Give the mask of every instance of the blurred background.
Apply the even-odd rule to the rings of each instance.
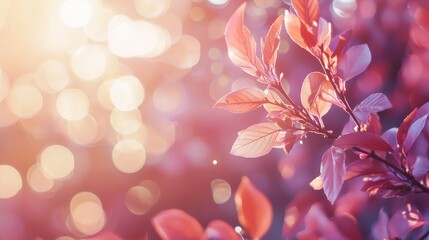
[[[229,61],[223,35],[228,18],[243,1],[221,0],[60,0],[50,1],[0,0],[0,239],[76,239],[100,234],[106,238],[115,236],[126,239],[158,239],[149,221],[156,213],[169,208],[180,208],[196,218],[205,227],[212,219],[222,219],[234,226],[238,226],[233,195],[242,175],[246,175],[272,202],[275,212],[274,224],[265,239],[281,239],[286,206],[298,195],[308,192],[321,201],[325,201],[322,193],[313,191],[307,184],[318,174],[321,155],[331,143],[318,136],[309,136],[287,156],[280,149],[258,159],[247,159],[231,156],[229,151],[239,131],[255,123],[265,121],[265,114],[261,109],[241,116],[211,107],[217,100],[230,91],[247,86],[261,86]],[[372,62],[369,69],[348,84],[350,100],[352,107],[373,92],[384,92],[391,100],[395,109],[380,114],[385,130],[398,125],[410,110],[429,100],[429,50],[429,3],[424,0],[321,0],[321,15],[332,22],[334,36],[348,29],[353,29],[353,44],[368,43],[372,53]],[[292,97],[298,99],[303,78],[311,71],[318,70],[317,62],[290,40],[283,29],[277,71],[285,73],[285,86]],[[248,0],[245,21],[257,40],[264,36],[274,19],[290,7],[288,1],[274,0]],[[334,108],[326,117],[327,126],[339,132],[348,116]],[[289,224],[296,218],[289,216]]]

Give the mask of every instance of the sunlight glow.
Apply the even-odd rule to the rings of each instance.
[[[53,179],[47,176],[46,175],[39,166],[38,164],[33,164],[35,165],[31,166],[27,173],[27,179],[28,183],[32,190],[36,192],[46,192],[50,191],[53,187],[54,183]]]
[[[63,23],[67,26],[71,28],[78,28],[84,26],[90,20],[92,15],[94,11],[94,7],[89,0],[65,0],[62,5],[60,9],[60,18]]]
[[[161,16],[167,11],[171,4],[171,0],[134,0],[134,4],[137,11],[141,16],[148,18],[156,18]]]
[[[106,70],[107,60],[105,54],[101,45],[89,44],[81,47],[74,52],[71,59],[71,67],[73,71],[77,76],[83,80],[95,80],[99,78]]]
[[[220,204],[224,203],[230,199],[231,195],[231,187],[229,184],[229,183],[222,179],[216,179],[211,182],[212,196],[215,203]]]
[[[57,111],[60,115],[60,116],[66,120],[73,121],[80,120],[84,118],[88,115],[89,109],[89,100],[86,94],[82,90],[78,89],[67,89],[62,91],[58,97],[56,101],[56,107]]]
[[[146,153],[145,149],[141,143],[135,140],[131,139],[126,139],[118,142],[114,147],[112,152],[112,156],[113,162],[116,168],[120,171],[126,173],[132,173],[136,172],[142,168],[145,163],[146,157]]]
[[[128,190],[125,200],[126,205],[129,211],[137,215],[141,215],[147,212],[152,206],[155,203],[154,198],[150,190],[142,186],[134,186]]]
[[[40,64],[37,70],[37,84],[39,88],[45,92],[50,93],[55,93],[62,90],[69,84],[70,80],[69,74],[68,70],[64,64],[59,61],[55,60],[47,60]]]
[[[43,99],[41,94],[39,90],[35,87],[29,84],[23,83],[18,83],[12,87],[6,100],[9,108],[16,116],[23,119],[30,118],[37,114],[42,109],[43,105]]]
[[[77,231],[85,235],[92,235],[100,231],[104,226],[106,222],[106,216],[101,203],[100,199],[94,194],[90,192],[82,192],[75,195],[72,199],[70,203],[70,213],[72,218],[72,222]]]
[[[10,198],[14,196],[21,190],[22,186],[22,181],[20,173],[13,167],[8,165],[0,165],[0,198],[7,199],[5,198]]]
[[[40,165],[44,173],[48,176],[54,179],[58,179],[63,178],[69,175],[74,169],[75,164],[74,160],[74,156],[72,152],[67,148],[61,145],[50,145],[41,152],[40,159]]]
[[[140,81],[136,77],[132,76],[124,76],[114,80],[110,89],[110,97],[113,104],[116,108],[122,111],[130,111],[135,109],[141,105],[143,101],[145,96],[143,87]]]

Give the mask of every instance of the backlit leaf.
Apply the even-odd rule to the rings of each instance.
[[[320,169],[321,177],[323,181],[323,186],[324,192],[328,200],[333,204],[338,196],[343,184],[346,171],[345,159],[345,155],[344,151],[340,148],[336,147],[331,147],[323,154]]]
[[[234,230],[229,224],[221,220],[214,220],[209,223],[209,224],[206,229],[206,233],[208,238],[208,240],[240,240],[242,239]]]
[[[300,29],[306,27],[304,26],[303,26],[298,17],[287,10],[285,12],[285,27],[290,38],[297,44],[301,47],[308,50],[308,46],[306,42],[301,33],[303,31]]]
[[[332,104],[326,99],[330,99],[335,95],[335,91],[325,75],[319,72],[312,72],[304,79],[301,90],[301,102],[304,107],[312,113],[320,117],[326,114],[329,110]]]
[[[247,177],[243,176],[235,195],[235,202],[238,214],[238,218],[240,223],[245,229],[249,236],[253,239],[260,239],[267,232],[270,227],[272,223],[273,217],[273,210],[271,204],[265,195],[258,190],[250,181]]]
[[[331,39],[331,24],[324,19],[323,18],[319,18],[318,29],[318,44],[324,47],[322,48],[324,49],[328,49]]]
[[[417,138],[419,136],[426,124],[428,114],[426,114],[413,122],[409,128],[405,139],[403,145],[403,150],[405,154],[408,154]]]
[[[261,65],[259,61],[256,56],[256,45],[255,41],[248,28],[244,24],[244,18],[245,2],[233,13],[226,27],[225,36],[226,42],[228,49],[228,54],[230,58],[233,63],[241,68],[246,72],[251,75],[257,77],[260,75]]]
[[[284,18],[284,16],[280,15],[271,26],[266,36],[264,41],[262,50],[263,52],[262,56],[263,62],[265,66],[268,70],[273,68],[275,66],[277,58],[277,52],[279,47],[280,39],[280,33]]]
[[[285,106],[284,101],[281,96],[282,96],[280,92],[276,89],[271,87],[268,87],[265,91],[267,103],[266,102],[263,106],[268,113],[275,111],[282,111],[285,109],[284,104]]]
[[[365,43],[361,45],[357,45],[352,47],[348,49],[340,59],[338,67],[340,74],[344,81],[346,81],[363,72],[368,66],[371,61],[371,54],[369,48]]]
[[[389,220],[387,215],[383,209],[380,209],[379,212],[378,216],[378,220],[376,224],[372,227],[372,231],[371,232],[374,239],[387,239],[389,238],[389,234],[387,228],[388,220]]]
[[[266,99],[265,93],[261,90],[252,86],[251,88],[243,88],[230,93],[226,95],[217,101],[214,107],[218,108],[222,108],[234,113],[244,113],[255,109],[267,102]]]
[[[390,108],[392,107],[392,105],[387,97],[387,96],[382,93],[374,93],[369,96],[365,99],[358,105],[354,108],[354,111],[357,111],[371,113],[379,112]]]
[[[231,154],[238,156],[247,157],[259,157],[264,155],[270,152],[274,145],[278,135],[282,129],[275,124],[271,123],[260,123],[251,126],[246,129],[239,132],[238,136],[233,145],[231,150]]]
[[[340,136],[333,144],[333,146],[338,147],[344,149],[350,149],[354,147],[358,147],[371,150],[391,152],[393,153],[393,149],[384,139],[377,135],[372,133],[366,132],[355,132],[344,135]]]
[[[168,209],[170,210],[165,210],[159,213],[154,217],[152,219],[152,224],[159,236],[163,239],[167,240],[171,239],[184,240],[204,240],[206,237],[203,229],[199,223],[194,218],[183,211],[179,209]]]
[[[301,21],[305,23],[309,26],[314,26],[318,23],[320,11],[318,0],[292,0],[291,3]]]

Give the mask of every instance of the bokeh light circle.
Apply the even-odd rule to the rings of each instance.
[[[62,91],[58,97],[56,103],[56,108],[61,117],[66,120],[73,121],[80,120],[84,118],[88,115],[89,109],[89,100],[86,94],[82,90],[78,89],[67,89]]]
[[[113,104],[116,108],[122,111],[130,111],[135,109],[141,105],[144,99],[145,95],[143,86],[137,78],[133,76],[124,76],[114,80],[110,89],[110,97]]]
[[[74,160],[74,156],[72,152],[67,148],[61,145],[50,145],[43,150],[40,156],[40,165],[43,171],[50,177],[54,179],[58,179],[63,178],[69,175],[74,169],[75,164]]]
[[[112,156],[113,162],[116,168],[120,171],[126,173],[132,173],[136,172],[142,168],[145,163],[146,157],[146,153],[145,149],[141,143],[135,140],[131,139],[126,139],[118,141],[114,147],[112,152]]]
[[[14,196],[21,190],[22,186],[22,179],[20,173],[13,167],[9,165],[0,165],[0,198],[7,199],[5,198],[10,198]]]

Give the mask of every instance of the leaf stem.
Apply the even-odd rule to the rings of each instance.
[[[369,152],[362,149],[358,147],[353,147],[352,149],[357,152],[363,153],[367,155],[375,160],[380,162],[386,165],[390,171],[391,171],[402,181],[404,180],[397,175],[398,174],[404,177],[404,179],[407,179],[411,186],[413,186],[417,187],[424,193],[429,194],[429,188],[428,188],[414,178],[414,176],[403,169],[393,164],[377,155],[373,152]]]

